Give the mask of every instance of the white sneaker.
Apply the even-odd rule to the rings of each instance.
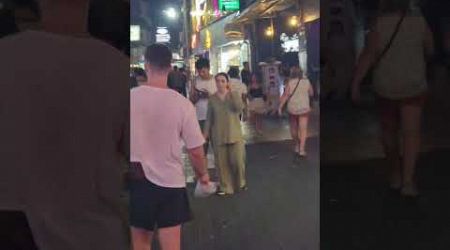
[[[294,151],[295,153],[299,153],[299,147],[300,146],[296,145]]]

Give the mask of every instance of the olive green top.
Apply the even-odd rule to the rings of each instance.
[[[240,95],[236,92],[231,92],[226,96],[225,100],[221,100],[217,95],[214,95],[209,98],[207,115],[204,130],[209,136],[214,146],[215,145],[219,145],[230,144],[243,141],[243,138],[239,116],[242,112],[244,108],[244,104]]]

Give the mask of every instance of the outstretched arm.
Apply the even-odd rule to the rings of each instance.
[[[197,178],[202,184],[208,184],[210,180],[206,165],[205,156],[205,154],[203,146],[199,146],[191,149],[187,149],[188,154]]]
[[[242,96],[237,92],[231,92],[230,94],[232,107],[233,111],[237,113],[241,113],[243,110],[245,106],[243,100]]]
[[[213,115],[214,115],[213,112],[212,106],[210,100],[208,103],[207,116],[204,127],[202,132],[204,137],[206,141],[207,140],[210,134],[211,126],[212,128],[214,118]]]

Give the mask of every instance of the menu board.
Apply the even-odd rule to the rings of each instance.
[[[272,111],[276,111],[278,108],[279,101],[281,94],[281,88],[282,88],[281,84],[279,68],[281,62],[276,61],[268,63],[260,63],[261,70],[263,74],[263,85],[266,91],[268,99],[268,106]]]

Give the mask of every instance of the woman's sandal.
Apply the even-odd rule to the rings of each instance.
[[[305,151],[300,151],[298,155],[299,155],[300,158],[306,158],[307,155]]]

